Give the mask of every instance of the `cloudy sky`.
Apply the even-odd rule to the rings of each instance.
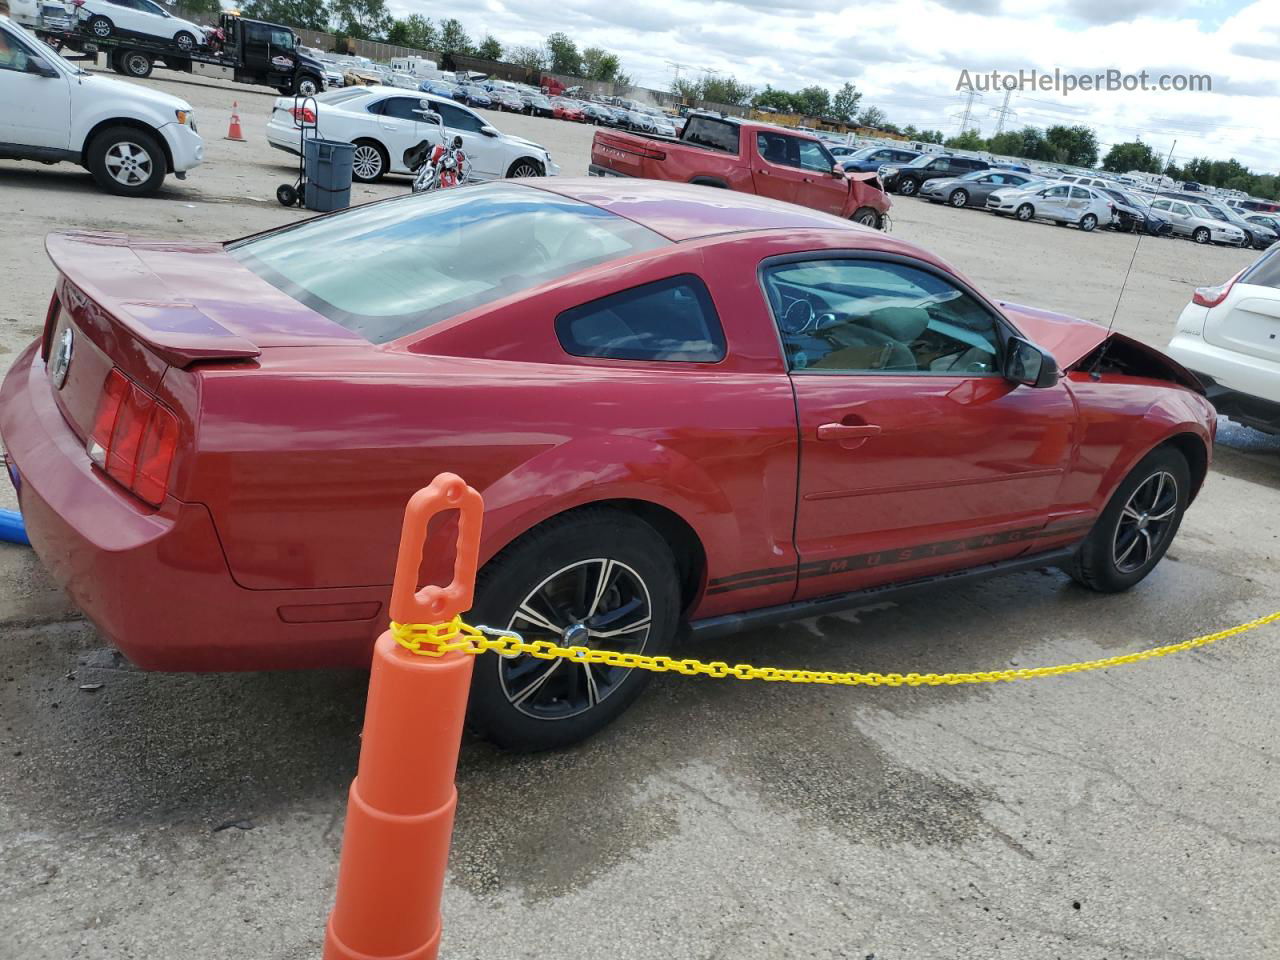
[[[1134,92],[1059,94],[1032,90],[1012,95],[1013,124],[1089,123],[1105,144],[1141,137],[1165,154],[1176,140],[1175,160],[1193,156],[1236,157],[1259,171],[1280,171],[1280,0],[858,0],[604,0],[475,0],[443,9],[435,0],[389,0],[398,16],[417,11],[436,20],[456,15],[476,39],[490,31],[505,44],[539,44],[548,33],[562,29],[581,46],[598,45],[619,53],[627,71],[640,85],[668,89],[678,63],[683,76],[709,70],[727,72],[752,85],[794,88],[817,82],[834,90],[848,79],[896,123],[958,132],[963,101],[955,89],[961,71],[1040,69],[1092,73],[1112,68],[1135,73],[1212,75],[1212,93]],[[984,136],[994,134],[1003,93],[987,93],[976,103],[973,114]]]

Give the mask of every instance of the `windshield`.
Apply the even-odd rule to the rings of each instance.
[[[926,165],[935,158],[931,155],[927,154],[921,154],[910,161],[906,166],[911,167],[921,167]]]
[[[437,192],[421,193],[360,207],[229,245],[229,253],[272,285],[330,319],[376,343],[387,342],[488,303],[593,266],[666,245],[668,241],[648,229],[594,206],[536,189],[508,184],[489,184]]]

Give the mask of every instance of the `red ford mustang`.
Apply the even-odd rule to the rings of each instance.
[[[143,668],[198,670],[364,664],[382,628],[405,500],[441,470],[457,471],[484,494],[487,510],[475,621],[526,635],[651,654],[668,650],[681,620],[703,635],[829,611],[931,581],[1058,563],[1094,590],[1121,591],[1145,577],[1164,554],[1208,469],[1215,415],[1193,376],[1155,350],[1081,320],[993,301],[934,255],[878,232],[792,205],[703,187],[591,179],[489,184],[378,202],[226,244],[163,243],[89,232],[50,236],[48,250],[60,273],[42,339],[19,356],[0,390],[0,424],[31,540],[41,558],[103,633]],[[476,664],[472,722],[501,744],[529,748],[568,743],[598,729],[631,703],[646,679],[638,672],[562,661],[485,657]]]

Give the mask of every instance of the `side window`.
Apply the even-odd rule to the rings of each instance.
[[[1171,203],[1169,208],[1172,212],[1181,216],[1191,216],[1192,214],[1191,210],[1183,204]]]
[[[1057,185],[1043,192],[1043,196],[1057,198],[1066,198],[1071,188],[1065,185]]]
[[[383,115],[404,120],[416,121],[422,118],[412,111],[420,108],[418,99],[406,97],[392,97],[382,101],[382,107],[380,111]]]
[[[438,112],[440,112],[446,126],[451,130],[460,130],[466,132],[479,132],[484,123],[479,117],[454,105],[433,101],[433,105]]]
[[[265,44],[269,42],[270,34],[268,28],[260,24],[245,24],[247,41],[254,44]]]
[[[928,168],[934,171],[943,172],[949,172],[953,167],[952,161],[947,158],[939,158],[928,164]]]
[[[26,72],[30,56],[25,47],[18,42],[16,38],[4,30],[0,28],[0,70],[4,70],[21,73]]]
[[[725,343],[721,326],[709,293],[700,279],[692,275],[683,275],[626,290],[562,312],[555,320],[557,337],[564,350],[574,356],[623,360],[715,363],[725,356]]]
[[[886,162],[893,158],[892,156],[892,152],[888,150],[881,150],[874,153],[868,157],[868,161]]]
[[[1151,208],[1155,210],[1167,211],[1170,210],[1170,202],[1166,200],[1158,200],[1151,203]]]
[[[283,49],[290,50],[294,48],[294,36],[290,31],[279,29],[274,29],[270,31],[270,41],[273,46]]]
[[[1071,192],[1071,197],[1074,199],[1083,199],[1087,200],[1092,198],[1092,193],[1087,189],[1080,187],[1072,187]]]
[[[757,150],[761,158],[767,162],[777,165],[793,165],[788,159],[788,142],[791,138],[780,134],[761,132],[757,134]]]
[[[852,373],[888,373],[978,376],[1000,374],[1000,342],[995,318],[983,305],[949,281],[929,271],[899,263],[881,261],[832,259],[783,263],[766,268],[763,283],[782,338],[789,369]]]
[[[831,173],[834,162],[828,153],[821,145],[813,141],[801,140],[797,142],[799,158],[799,165],[802,169],[826,173]]]

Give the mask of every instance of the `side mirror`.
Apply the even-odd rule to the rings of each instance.
[[[1045,388],[1055,386],[1060,378],[1060,373],[1056,360],[1050,355],[1024,339],[1014,336],[1008,342],[1004,375],[1007,379],[1015,383],[1035,388]]]
[[[833,165],[831,176],[836,179],[842,179],[845,177],[845,173],[839,162],[838,162]]]
[[[28,56],[19,52],[19,56],[26,56],[25,68],[25,72],[38,75],[45,78],[56,78],[58,74],[57,70],[43,58],[38,56]]]
[[[499,136],[499,131],[495,128],[489,125],[485,125],[480,128],[481,134],[488,137],[495,137]]]

